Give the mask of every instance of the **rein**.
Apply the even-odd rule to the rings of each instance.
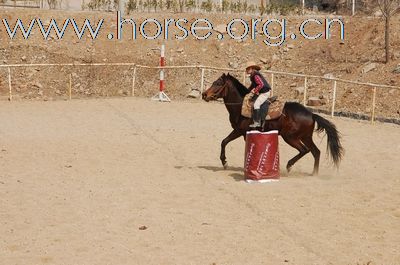
[[[235,103],[231,102],[233,103],[226,102],[222,102],[226,105],[241,105],[244,103],[242,102]]]
[[[242,105],[244,100],[243,98],[242,102],[225,102],[224,100],[224,104],[227,105]],[[226,89],[227,88],[223,89],[226,90]]]
[[[221,92],[223,92],[223,94],[224,94],[222,98],[225,98],[223,97],[227,96],[227,87],[226,89],[227,84],[226,83],[222,86],[223,87],[218,90],[221,90],[215,93],[218,94]],[[227,102],[223,101],[223,104],[228,105],[242,105],[244,100],[243,98],[242,102]]]

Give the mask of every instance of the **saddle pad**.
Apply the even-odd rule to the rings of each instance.
[[[285,103],[278,100],[275,100],[274,102],[269,105],[269,108],[268,113],[265,120],[271,120],[279,118],[282,114],[282,113]],[[254,102],[251,101],[252,94],[250,93],[245,96],[243,101],[241,113],[243,117],[251,118],[252,116],[252,111]]]

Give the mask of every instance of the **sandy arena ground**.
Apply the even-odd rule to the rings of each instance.
[[[222,170],[219,159],[220,142],[230,131],[226,110],[221,103],[187,102],[158,103],[145,99],[125,99],[81,100],[49,102],[3,102],[0,107],[0,264],[52,264],[78,265],[165,264],[276,264],[317,265],[332,264],[345,265],[367,264],[400,265],[400,162],[400,128],[394,125],[369,123],[337,118],[333,120],[342,133],[346,154],[338,172],[332,168],[325,156],[326,138],[316,137],[316,141],[322,152],[320,175],[312,178],[312,156],[308,155],[297,163],[290,176],[284,175],[280,182],[267,184],[246,184],[242,174],[244,143],[240,138],[227,147],[229,170]],[[296,151],[281,141],[280,145],[282,170]]]

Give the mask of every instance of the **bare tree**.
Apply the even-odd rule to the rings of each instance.
[[[59,1],[55,0],[47,0],[47,3],[49,7],[49,9],[54,9],[56,8]]]
[[[399,10],[400,4],[399,0],[378,0],[377,2],[385,20],[385,61],[387,64],[390,60],[390,20],[392,16],[393,15]]]
[[[181,13],[184,12],[184,8],[186,1],[187,0],[178,0],[179,5],[179,9]]]
[[[265,11],[265,9],[264,0],[260,0],[260,15],[263,15]]]

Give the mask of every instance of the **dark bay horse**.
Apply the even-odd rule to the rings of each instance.
[[[322,117],[311,112],[302,105],[294,102],[286,102],[280,117],[274,120],[266,121],[263,129],[264,131],[277,130],[286,143],[299,151],[299,154],[289,160],[286,167],[288,172],[297,161],[311,151],[314,158],[314,164],[313,175],[318,174],[319,169],[320,151],[313,141],[312,137],[316,122],[317,126],[316,131],[321,132],[325,131],[327,135],[327,148],[334,164],[338,167],[343,155],[344,151],[340,142],[340,135],[334,124]],[[241,116],[241,109],[244,96],[249,93],[248,89],[235,78],[228,73],[223,75],[219,78],[202,94],[202,98],[206,101],[215,100],[222,97],[229,114],[229,119],[233,130],[226,138],[222,140],[220,159],[225,169],[227,164],[225,153],[225,148],[228,143],[242,136],[246,138],[246,132],[250,130],[249,126],[252,122],[252,119]]]

